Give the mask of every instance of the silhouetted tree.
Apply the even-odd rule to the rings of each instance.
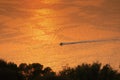
[[[7,62],[1,59],[0,60],[0,80],[120,80],[120,73],[117,71],[111,68],[111,66],[107,64],[103,66],[101,66],[102,64],[97,62],[92,64],[82,64],[77,66],[73,68],[66,66],[68,67],[65,67],[62,71],[61,70],[57,76],[56,73],[49,67],[45,67],[44,69],[43,65],[42,65],[38,63],[33,63],[31,64],[21,63],[18,67],[15,63],[11,62]]]
[[[111,65],[105,64],[107,65],[104,65],[100,72],[100,80],[117,80],[118,76],[117,78],[118,75],[118,72],[117,71],[112,69],[110,66]]]
[[[43,72],[43,76],[42,79],[45,80],[56,80],[56,73],[52,71],[53,70],[49,67],[45,67],[47,68],[44,68]]]
[[[0,60],[0,68],[6,68],[7,66],[7,62],[1,59]]]
[[[14,63],[10,63],[12,62],[7,63],[6,61],[2,60],[0,60],[0,79],[3,80],[19,80],[17,79],[22,80],[21,76],[19,75],[21,75],[18,71],[17,65]]]
[[[42,68],[43,70],[43,65],[42,65],[38,63],[34,63],[30,65],[28,66],[30,66],[32,70],[31,73],[32,73],[30,77],[30,80],[40,80],[43,73]]]
[[[59,72],[59,76],[62,78],[64,79],[62,80],[120,80],[120,73],[115,70],[114,70],[109,66],[111,65],[107,65],[109,64],[102,66],[104,67],[101,67],[101,63],[96,62],[96,63],[91,64],[93,65],[89,64],[84,64],[76,66],[78,67],[73,68],[67,67],[69,68],[63,69],[63,70]]]
[[[91,80],[98,80],[100,75],[101,65],[101,63],[93,63],[90,68],[90,77],[89,75],[90,79]],[[93,76],[94,76],[94,77],[93,78]]]
[[[21,63],[19,66],[19,71],[22,75],[24,80],[28,80],[29,76],[30,76],[29,71],[28,65],[25,63]]]

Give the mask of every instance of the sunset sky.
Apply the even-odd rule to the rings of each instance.
[[[120,0],[0,0],[0,58],[4,59],[8,61],[12,61],[18,64],[22,63],[23,62],[30,63],[37,62],[42,64],[45,66],[49,66],[55,70],[59,70],[64,66],[68,64],[70,66],[75,66],[82,63],[82,62],[91,63],[97,61],[104,63],[108,63],[112,65],[113,67],[118,68],[118,65],[120,65],[120,4]],[[61,42],[81,41],[88,40],[103,40],[105,39],[119,39],[118,41],[113,41],[93,43],[80,44],[61,46],[58,44]]]

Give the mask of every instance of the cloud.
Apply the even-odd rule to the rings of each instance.
[[[111,1],[107,0],[82,0],[78,1],[80,0],[69,1],[67,0],[62,2],[65,2],[60,4],[64,4],[62,5],[55,5],[57,6],[53,7],[54,10],[54,7],[57,13],[55,13],[59,16],[57,16],[60,20],[61,18],[63,22],[61,22],[61,24],[74,24],[78,25],[86,23],[94,26],[94,28],[110,31],[120,32],[120,5],[119,6],[120,1],[118,0],[109,0]],[[72,20],[72,23],[71,22]]]
[[[119,32],[120,30],[120,26],[119,28],[120,22],[120,13],[119,0],[77,0],[56,0],[56,2],[49,1],[48,3],[44,3],[44,1],[42,0],[19,0],[10,0],[12,1],[6,0],[1,0],[0,3],[0,18],[4,19],[2,20],[0,20],[0,38],[4,38],[5,39],[22,36],[26,35],[31,36],[32,33],[31,32],[36,29],[39,31],[45,32],[43,33],[45,34],[41,36],[47,35],[53,33],[59,29],[63,28],[64,30],[67,26],[68,28],[73,27],[83,27],[80,25],[89,24],[95,26],[93,27],[99,29],[115,31]],[[32,31],[30,28],[32,25]]]
[[[12,1],[7,0],[4,0],[0,1],[0,15],[5,16],[7,16],[15,19],[16,18],[28,18],[33,16],[34,14],[34,9],[41,8],[41,6],[37,6],[41,4],[39,2],[41,1],[35,0],[37,1],[33,1],[29,0],[30,1],[26,0],[21,0],[23,1],[19,0],[10,0]],[[32,1],[32,5],[31,3]]]
[[[96,7],[91,6],[85,7],[84,8],[84,12],[87,14],[89,14],[89,16],[94,16],[92,17],[88,17],[88,20],[86,16],[86,20],[87,22],[92,24],[96,26],[96,28],[101,29],[107,30],[120,32],[120,25],[119,27],[120,23],[120,4],[119,6],[120,1],[118,0],[104,0],[104,2],[100,5],[102,6]]]

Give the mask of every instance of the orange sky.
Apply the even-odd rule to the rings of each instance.
[[[58,45],[61,42],[65,42],[87,40],[116,39],[120,39],[120,4],[119,6],[120,0],[33,0],[0,0],[0,58],[10,61],[16,62],[18,64],[25,62],[27,63],[38,62],[46,66],[50,66],[51,67],[55,70],[59,70],[63,66],[67,64],[71,65],[69,66],[74,66],[83,62],[91,63],[91,62],[95,61],[99,61],[103,63],[109,63],[113,65],[111,66],[118,67],[119,64],[120,66],[120,42],[118,41],[114,41],[98,43],[94,43],[80,44],[65,46],[62,47]]]

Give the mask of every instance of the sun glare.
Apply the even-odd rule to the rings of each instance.
[[[48,38],[49,36],[44,34],[46,33],[42,30],[34,30],[33,33],[34,35],[33,40],[48,40]]]
[[[41,15],[49,15],[53,13],[53,10],[49,9],[41,9],[37,10],[37,13]]]
[[[46,4],[53,4],[58,3],[59,0],[43,0],[42,2]]]
[[[33,21],[35,22],[31,23],[35,25],[32,25],[36,27],[33,27],[33,36],[34,34],[33,40],[47,41],[51,42],[53,37],[53,34],[52,34],[56,28],[55,25],[56,27],[56,21],[55,21],[53,17],[52,19],[53,16],[51,15],[54,15],[54,11],[50,9],[45,9],[47,8],[43,9],[45,8],[41,9],[40,9],[35,12],[35,17],[32,19],[36,19],[38,21]]]

